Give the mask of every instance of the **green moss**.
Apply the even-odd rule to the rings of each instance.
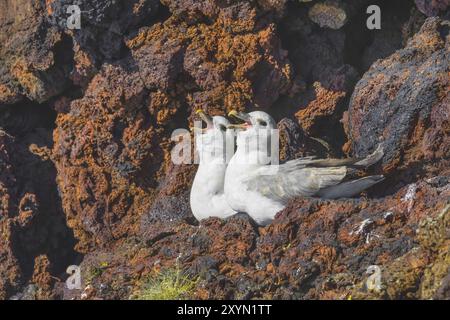
[[[167,269],[155,275],[148,278],[148,279],[139,291],[131,297],[131,299],[142,300],[178,300],[189,299],[192,295],[194,289],[198,283],[198,279],[192,279],[184,275],[180,268],[173,269]]]
[[[104,268],[102,267],[90,267],[88,270],[88,271],[84,278],[86,278],[85,279],[86,284],[91,284],[95,278],[99,277],[103,274],[104,270]]]
[[[392,261],[387,265],[383,266],[382,280],[383,288],[380,292],[372,292],[367,290],[364,286],[365,279],[355,286],[351,294],[352,299],[432,299],[442,284],[444,279],[448,274],[450,262],[450,243],[448,236],[450,221],[450,205],[446,205],[442,212],[436,216],[426,218],[420,222],[417,237],[421,245],[412,249],[404,255]]]

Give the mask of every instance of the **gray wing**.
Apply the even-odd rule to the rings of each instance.
[[[381,142],[373,153],[364,158],[357,158],[335,159],[332,158],[328,159],[315,159],[315,157],[308,157],[300,158],[290,161],[286,162],[285,165],[296,168],[305,167],[330,167],[347,166],[357,168],[365,168],[372,165],[381,160],[384,155],[384,144]]]
[[[376,175],[375,179],[361,179],[355,182],[349,183],[338,189],[332,187],[338,185],[353,168],[365,168],[381,160],[384,154],[383,147],[383,143],[380,143],[375,151],[363,159],[316,159],[312,157],[301,158],[290,161],[278,166],[278,170],[274,172],[270,166],[260,168],[251,174],[244,182],[250,190],[257,192],[276,201],[282,202],[286,202],[291,198],[299,196],[308,196],[319,195],[324,192],[327,193],[345,194],[349,193],[360,192],[360,184],[363,189],[367,188],[366,184],[374,184],[381,180]]]
[[[299,158],[278,166],[278,170],[274,172],[270,166],[263,167],[250,174],[244,182],[250,190],[257,192],[276,201],[282,202],[286,202],[291,198],[298,196],[311,196],[320,194],[321,190],[337,185],[342,182],[346,175],[353,171],[353,168],[365,168],[379,161],[384,155],[382,142],[374,152],[363,159],[348,158],[346,159],[316,159],[312,157]],[[345,186],[357,191],[356,184],[350,184]],[[361,184],[371,181],[362,179]],[[342,190],[346,189],[343,186]]]
[[[303,158],[287,162],[279,166],[277,171],[273,171],[273,167],[267,166],[260,168],[251,174],[244,182],[249,190],[254,191],[276,201],[285,203],[291,198],[298,196],[312,196],[316,194],[324,188],[338,184],[343,180],[347,173],[347,169],[345,166],[331,167],[314,166],[314,164],[321,160],[307,159]],[[324,162],[319,162],[322,166]]]

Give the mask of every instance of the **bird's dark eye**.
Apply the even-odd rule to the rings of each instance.
[[[226,131],[227,129],[227,127],[223,125],[220,125],[220,130],[222,131]]]
[[[263,120],[258,120],[258,123],[262,126],[267,126],[267,122]]]

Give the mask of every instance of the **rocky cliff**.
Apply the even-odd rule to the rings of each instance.
[[[133,0],[127,1],[5,0],[0,3],[0,299],[125,299],[138,296],[147,280],[174,268],[194,282],[187,298],[275,299],[450,299],[450,32],[449,0],[417,1],[375,1],[382,11],[381,30],[369,30],[366,25],[368,1],[234,0]],[[214,218],[198,223],[190,212],[188,197],[196,165],[173,165],[170,160],[172,130],[191,127],[197,107],[222,116],[231,109],[268,111],[278,121],[281,132],[281,160],[304,155],[333,156],[366,156],[383,140],[386,152],[380,164],[371,169],[373,173],[386,175],[387,179],[358,198],[327,201],[316,199],[294,199],[268,227],[258,227],[243,213],[224,221]],[[68,265],[81,265],[82,289],[69,291],[64,285]],[[67,8],[76,3],[81,9],[81,29],[69,29]],[[372,287],[368,266],[377,266],[382,282]]]

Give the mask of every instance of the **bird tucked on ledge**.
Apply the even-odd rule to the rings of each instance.
[[[224,189],[224,180],[228,159],[234,152],[234,134],[233,130],[227,128],[230,123],[227,119],[221,116],[217,116],[211,117],[201,110],[196,112],[206,124],[206,129],[194,128],[194,132],[196,143],[196,149],[199,155],[199,166],[191,189],[190,198],[190,203],[192,211],[195,217],[198,221],[211,217],[215,217],[226,218],[236,213],[228,204],[225,198]]]
[[[246,113],[233,111],[228,115],[241,119],[245,123],[238,125],[229,125],[228,128],[238,130],[237,137],[237,149],[226,169],[224,190],[227,202],[232,209],[238,212],[245,212],[250,216],[260,225],[265,225],[271,222],[277,213],[285,208],[287,202],[291,199],[299,196],[331,199],[351,197],[385,179],[382,175],[369,176],[353,180],[343,180],[359,169],[364,169],[380,160],[383,156],[383,148],[381,144],[371,155],[363,159],[316,159],[312,157],[300,158],[275,166],[260,161],[257,159],[267,159],[267,145],[272,137],[271,131],[276,128],[276,124],[272,117],[266,113],[261,111]]]

